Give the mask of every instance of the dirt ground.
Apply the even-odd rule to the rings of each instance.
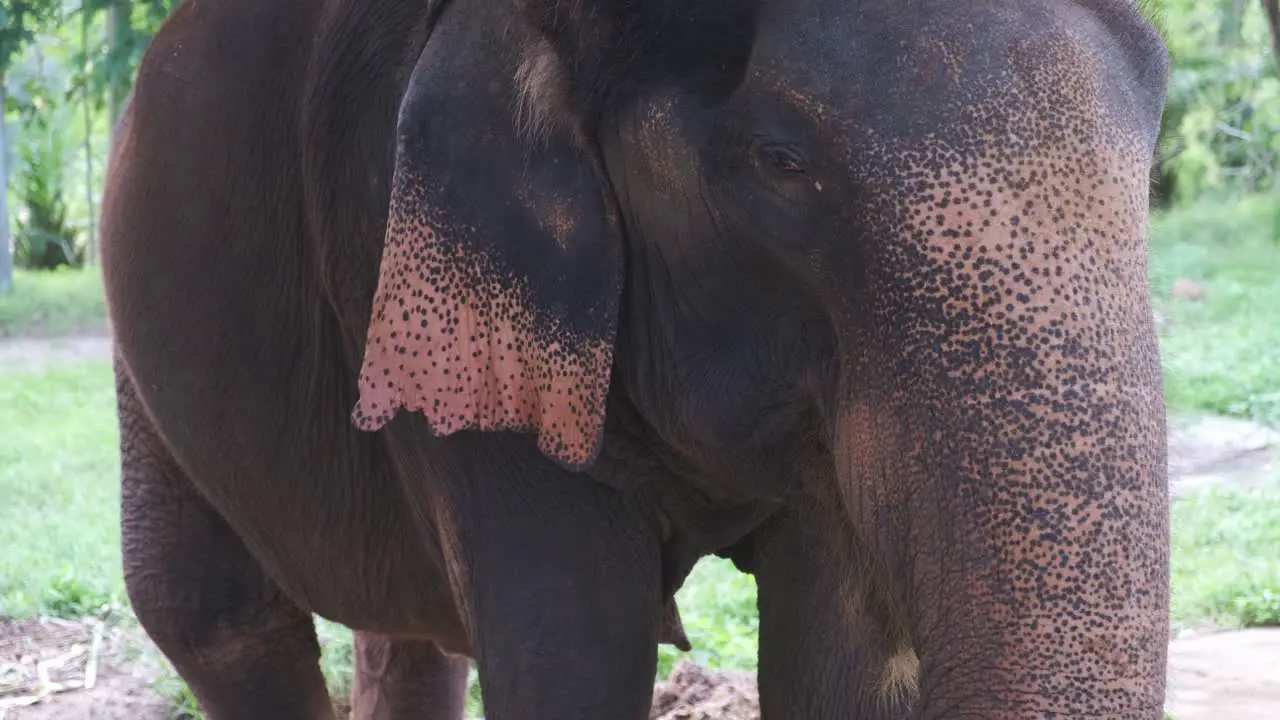
[[[139,657],[142,640],[137,632],[128,632],[95,619],[73,621],[37,618],[22,621],[0,618],[0,720],[169,720],[169,706],[152,687],[159,667]]]
[[[100,334],[70,336],[55,338],[0,338],[0,370],[23,368],[42,368],[56,363],[89,359],[111,358],[111,338],[105,331]]]
[[[1258,628],[1240,631],[1227,631],[1184,635],[1171,644],[1167,710],[1178,720],[1275,720],[1280,717],[1280,670],[1276,667],[1280,658],[1280,628]]]
[[[0,720],[169,720],[169,707],[151,686],[159,665],[138,656],[137,647],[145,641],[135,631],[127,634],[94,621],[30,620],[19,622],[0,619]],[[1169,701],[1166,706],[1177,720],[1274,720],[1280,716],[1280,679],[1274,665],[1280,654],[1280,628],[1199,634],[1176,639],[1170,646]],[[689,662],[679,663],[666,681],[656,684],[651,720],[760,720],[759,701],[754,672],[714,672]],[[97,663],[92,687],[85,689],[90,662]]]
[[[659,683],[655,686],[653,705],[650,715],[650,720],[759,720],[760,716],[758,692],[755,674],[748,672],[715,672],[686,661],[677,664],[666,681]]]
[[[20,621],[0,617],[0,720],[169,720],[169,707],[152,685],[160,669],[159,663],[140,656],[139,649],[146,641],[136,629],[128,632],[94,619],[72,620],[36,618]],[[676,666],[667,680],[656,684],[651,720],[760,720],[755,674],[748,672],[714,672],[687,661]]]
[[[151,685],[159,670],[154,652],[137,630],[126,631],[95,620],[73,621],[34,619],[18,622],[0,617],[0,720],[168,720],[170,711]],[[1241,631],[1185,631],[1170,644],[1169,700],[1166,708],[1179,720],[1273,720],[1280,717],[1280,673],[1275,668],[1280,655],[1280,629],[1257,629]],[[1248,423],[1222,418],[1175,418],[1170,421],[1170,491],[1175,498],[1191,490],[1213,484],[1248,486],[1276,476],[1280,463],[1280,434]],[[758,699],[753,673],[715,673],[687,662],[677,666],[670,678],[656,686],[651,720],[759,720]],[[0,340],[0,368],[41,367],[60,362],[110,357],[110,340],[105,334],[66,338]]]

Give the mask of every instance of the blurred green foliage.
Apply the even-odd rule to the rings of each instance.
[[[65,265],[77,267],[83,264],[85,257],[84,241],[70,224],[66,197],[65,168],[69,156],[65,128],[66,107],[54,106],[34,119],[20,139],[17,164],[10,179],[10,190],[19,198],[20,204],[15,218],[16,224],[14,259],[16,267],[32,269],[52,269]]]
[[[1277,166],[1280,161],[1280,77],[1272,51],[1272,38],[1261,3],[1255,0],[1156,0],[1172,64],[1161,134],[1160,185],[1157,192],[1162,203],[1184,204],[1206,195],[1237,195],[1274,189]]]

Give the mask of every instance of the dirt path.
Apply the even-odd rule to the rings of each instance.
[[[1280,432],[1242,420],[1210,416],[1170,418],[1169,425],[1170,490],[1175,499],[1190,492],[1212,485],[1250,488],[1280,479]]]
[[[156,651],[147,645],[140,632],[89,619],[76,621],[32,618],[21,622],[0,618],[0,720],[169,720],[169,705],[153,688],[160,666],[154,658]]]
[[[91,359],[105,359],[111,356],[111,337],[104,332],[100,334],[81,335],[53,338],[0,338],[0,370],[11,369],[40,369],[57,363]]]
[[[1257,629],[1241,631],[1184,633],[1170,644],[1169,711],[1179,720],[1273,720],[1280,717],[1280,629]],[[68,656],[67,642],[75,633],[66,626],[6,625],[0,618],[0,720],[78,720],[85,717],[103,720],[165,720],[168,716],[165,705],[148,683],[154,672],[138,670],[140,665],[154,668],[154,662],[138,663],[138,649],[125,653],[124,646],[146,642],[135,631],[130,638],[116,638],[109,652],[103,654],[94,689],[51,693],[41,702],[24,708],[13,705],[14,691],[5,684],[16,678],[24,661],[34,673],[34,653],[49,657]],[[1280,433],[1242,421],[1212,417],[1171,418],[1169,431],[1170,491],[1174,498],[1211,485],[1249,487],[1280,478]],[[62,362],[111,357],[110,338],[104,334],[51,339],[0,339],[0,369],[45,367]],[[700,715],[711,720],[728,720],[745,715]],[[81,645],[92,642],[87,629],[78,637]]]
[[[155,649],[147,646],[139,631],[108,630],[94,651],[94,622],[28,620],[18,624],[0,619],[0,720],[170,720],[170,707],[152,686],[159,668]],[[1280,657],[1280,629],[1256,629],[1182,637],[1171,644],[1167,710],[1178,720],[1274,720],[1280,716],[1280,677],[1275,660]],[[742,672],[719,674],[681,663],[670,680],[655,687],[654,717],[658,720],[759,720],[754,674]],[[83,690],[90,654],[98,660],[92,689]],[[42,662],[46,665],[45,679],[40,679],[36,666]]]
[[[1280,628],[1258,628],[1240,631],[1228,631],[1181,637],[1170,645],[1170,669],[1167,710],[1178,720],[1276,720],[1280,713]]]

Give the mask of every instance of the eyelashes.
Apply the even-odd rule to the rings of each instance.
[[[804,158],[798,150],[792,146],[778,143],[759,143],[754,149],[755,161],[758,167],[776,173],[793,176],[805,175],[807,171],[807,164]]]

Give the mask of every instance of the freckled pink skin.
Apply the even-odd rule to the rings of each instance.
[[[575,351],[560,342],[540,337],[517,281],[514,289],[473,288],[478,260],[466,251],[450,251],[441,235],[411,214],[392,213],[359,384],[360,399],[353,413],[353,423],[362,430],[377,431],[401,410],[423,413],[434,433],[443,436],[465,429],[537,432],[542,453],[569,466],[585,466],[595,457],[604,420],[604,404],[612,358],[612,345],[606,341],[588,342]]]

